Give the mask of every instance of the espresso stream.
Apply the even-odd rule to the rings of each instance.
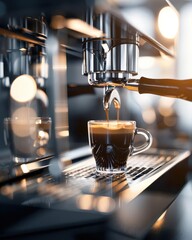
[[[117,114],[117,121],[121,120],[120,119],[120,107],[118,108],[116,108]],[[108,122],[109,120],[109,109],[105,109],[106,119]]]

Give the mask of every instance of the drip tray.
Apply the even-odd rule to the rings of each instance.
[[[95,170],[95,165],[94,160],[92,157],[84,161],[69,168],[64,171],[65,175],[71,177],[76,177],[93,178],[99,180],[105,179],[115,175],[119,178],[124,177],[125,174],[130,182],[131,180],[131,182],[136,180],[145,178],[150,174],[155,172],[159,169],[165,165],[169,164],[176,156],[178,156],[177,152],[163,152],[161,153],[149,153],[131,157],[127,165],[127,170],[123,175],[122,173],[118,174],[107,174],[97,173]]]
[[[88,158],[65,169],[64,172],[65,176],[70,179],[87,179],[88,184],[99,183],[104,183],[99,185],[97,191],[102,190],[102,195],[106,189],[106,194],[109,187],[108,185],[113,188],[109,191],[114,190],[114,193],[119,193],[127,199],[125,200],[130,200],[137,195],[165,173],[188,157],[191,153],[189,151],[161,150],[153,149],[143,154],[137,155],[130,158],[127,165],[127,170],[125,173],[115,174],[104,174],[96,172],[95,163],[93,157]],[[125,195],[132,190],[130,190],[133,186],[137,186],[137,191],[134,190],[134,195],[132,192],[131,197]]]
[[[188,158],[190,155],[190,151],[168,150],[151,149],[144,154],[140,154],[132,157],[128,162],[127,171],[122,174],[98,174],[96,171],[94,158],[89,156],[85,159],[65,167],[65,168],[58,177],[52,176],[50,169],[54,169],[54,163],[58,165],[58,161],[51,161],[46,171],[36,175],[32,174],[28,175],[4,182],[0,188],[1,194],[5,199],[4,204],[15,204],[14,215],[16,219],[19,215],[20,225],[10,225],[10,221],[2,222],[4,231],[0,232],[0,236],[12,236],[17,234],[30,233],[47,229],[72,229],[77,227],[81,227],[80,232],[87,234],[87,229],[93,231],[93,235],[98,234],[98,230],[104,232],[108,239],[113,239],[110,234],[115,234],[118,240],[122,235],[128,239],[142,239],[149,231],[157,219],[161,216],[174,200],[186,182],[186,178],[188,169]],[[12,208],[5,208],[2,206],[3,209],[8,210]],[[50,217],[53,212],[55,217]],[[61,159],[61,162],[68,163]],[[70,159],[70,154],[66,159]],[[34,220],[34,210],[36,215]],[[20,217],[22,211],[24,214]],[[4,215],[7,216],[6,210]],[[97,227],[92,229],[91,226]]]
[[[164,212],[164,216],[167,209],[177,196],[183,187],[187,180],[189,151],[163,150],[152,149],[144,154],[133,156],[128,162],[126,174],[98,174],[95,170],[95,164],[93,158],[89,158],[86,160],[68,167],[64,172],[68,179],[75,179],[82,187],[82,182],[88,183],[93,194],[97,196],[109,196],[116,200],[118,206],[115,211],[113,217],[111,217],[108,226],[109,232],[118,236],[117,239],[122,236],[129,237],[125,239],[144,239],[147,234],[158,219]]]

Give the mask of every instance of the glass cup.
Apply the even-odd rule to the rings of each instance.
[[[47,152],[46,147],[48,143],[50,138],[51,128],[51,117],[37,117],[33,118],[4,118],[4,136],[5,144],[9,147],[13,157],[13,161],[17,163],[23,163],[30,162],[40,157],[45,156]]]
[[[126,171],[128,158],[131,156],[138,154],[149,149],[152,143],[152,136],[147,130],[136,127],[136,121],[112,121],[92,120],[88,122],[88,132],[89,144],[92,150],[92,153],[95,159],[96,163],[96,168],[97,172],[106,173],[121,173]],[[134,140],[136,135],[141,135],[145,138],[145,142],[139,146],[134,146]]]

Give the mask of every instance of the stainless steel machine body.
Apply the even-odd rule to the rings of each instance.
[[[102,12],[100,13],[91,11],[86,14],[87,17],[86,22],[92,26],[102,31],[104,36],[100,38],[86,39],[83,42],[83,54],[84,58],[83,67],[83,71],[84,75],[88,75],[88,80],[90,84],[95,85],[101,85],[105,86],[109,84],[114,85],[121,85],[124,83],[126,83],[130,76],[138,74],[138,69],[139,45],[139,37],[138,33],[135,29],[130,26],[126,24],[122,24],[118,19],[111,14],[107,12]]]

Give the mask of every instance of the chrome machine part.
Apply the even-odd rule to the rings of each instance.
[[[157,52],[161,52],[171,57],[174,57],[173,53],[171,52],[164,46],[156,40],[147,35],[131,24],[116,10],[109,7],[107,9],[94,7],[86,11],[86,21],[90,26],[99,30],[103,34],[85,38],[83,42],[83,75],[87,75],[89,84],[95,86],[121,86],[130,85],[129,80],[133,79],[138,73],[138,60],[141,51],[144,45],[152,46]]]
[[[108,110],[109,110],[111,104],[113,101],[114,106],[116,109],[120,109],[121,103],[120,96],[118,92],[115,88],[111,87],[106,87],[104,90],[103,105],[105,111]]]
[[[23,74],[28,74],[34,77],[38,83],[39,78],[44,81],[48,76],[47,65],[47,55],[46,50],[45,43],[47,39],[47,28],[44,17],[42,15],[40,18],[22,17],[10,17],[8,24],[8,30],[3,32],[5,35],[8,34],[8,45],[7,56],[9,63],[9,75],[11,83],[17,76]],[[31,41],[25,41],[25,37],[27,39],[31,39]]]
[[[92,26],[99,29],[104,33],[104,37],[94,38],[89,38],[84,40],[83,45],[83,55],[84,59],[83,66],[83,74],[88,76],[88,82],[92,85],[96,85],[105,86],[109,85],[114,86],[118,86],[123,84],[133,75],[137,75],[137,63],[139,55],[139,36],[136,30],[130,26],[126,24],[122,24],[118,19],[108,12],[96,12],[90,11],[87,15],[86,21]]]

